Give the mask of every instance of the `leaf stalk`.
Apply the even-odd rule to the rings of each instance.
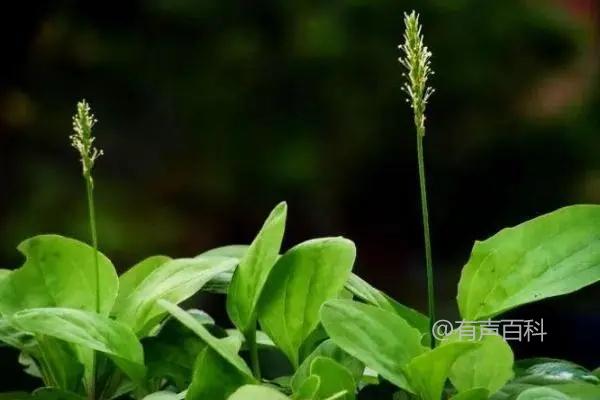
[[[246,342],[248,347],[253,375],[259,380],[261,379],[261,372],[259,359],[258,354],[258,346],[256,338],[256,323],[253,323],[251,327],[245,336]]]

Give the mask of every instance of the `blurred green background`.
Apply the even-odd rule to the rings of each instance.
[[[343,234],[358,243],[357,273],[404,303],[425,311],[426,303],[414,135],[410,111],[404,100],[397,45],[402,41],[402,12],[414,9],[421,13],[425,36],[433,55],[435,94],[429,106],[426,149],[433,243],[440,317],[456,319],[456,283],[474,240],[488,237],[499,229],[573,203],[600,203],[600,105],[598,25],[599,6],[594,0],[522,1],[431,0],[427,1],[198,1],[168,0],[84,2],[75,0],[20,3],[2,11],[0,85],[0,262],[3,267],[19,267],[21,258],[14,248],[21,240],[38,233],[55,232],[88,241],[84,188],[77,157],[68,140],[76,101],[86,97],[97,115],[97,145],[105,150],[95,169],[100,245],[121,271],[147,255],[189,256],[218,245],[249,242],[274,204],[287,199],[290,210],[285,247],[312,237]],[[597,287],[511,313],[514,318],[544,318],[549,335],[544,343],[515,345],[517,356],[542,355],[569,358],[595,368],[599,357],[592,337],[600,330],[599,291]],[[1,387],[18,388],[22,378],[11,355],[2,358],[0,369],[14,371],[15,379],[2,379]]]

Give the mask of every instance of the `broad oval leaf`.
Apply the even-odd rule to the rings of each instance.
[[[345,287],[355,296],[368,303],[389,311],[395,312],[423,334],[429,336],[429,318],[421,313],[396,301],[384,293],[372,286],[354,273],[351,274]]]
[[[90,349],[105,353],[126,373],[134,380],[138,381],[144,377],[144,360],[142,346],[133,333],[128,327],[121,323],[95,313],[65,308],[38,308],[20,311],[12,315],[9,320],[12,325],[24,331],[52,337]],[[90,367],[90,353],[81,351],[81,361],[89,372]]]
[[[420,396],[422,400],[439,400],[442,394],[445,382],[449,375],[450,369],[456,360],[479,346],[481,343],[473,342],[456,342],[441,346],[420,355],[412,359],[408,364],[406,368],[411,387]]]
[[[229,347],[225,346],[222,341],[214,337],[199,321],[176,305],[164,300],[159,300],[159,305],[169,312],[174,317],[200,337],[206,344],[242,374],[253,380],[252,373],[242,358],[238,355],[231,352]]]
[[[63,307],[95,312],[97,308],[96,283],[96,274],[94,258],[94,250],[91,246],[73,239],[57,235],[41,235],[25,240],[17,248],[27,258],[23,266],[0,279],[0,314],[10,314],[24,309],[44,307]],[[99,252],[98,261],[100,283],[99,308],[101,315],[108,315],[113,306],[118,290],[118,278],[114,267],[108,258]]]
[[[514,375],[513,370],[514,356],[509,344],[499,335],[485,332],[475,325],[467,328],[459,328],[442,341],[441,346],[462,341],[473,341],[470,337],[461,335],[460,329],[475,329],[479,347],[459,357],[453,364],[449,374],[451,382],[459,392],[463,392],[478,388],[484,388],[490,393],[494,393],[506,384]]]
[[[310,367],[310,376],[319,376],[320,382],[315,400],[323,400],[340,393],[345,392],[338,398],[345,400],[355,400],[356,383],[351,373],[344,367],[332,359],[327,357],[317,356],[312,360]]]
[[[246,385],[241,387],[237,390],[232,395],[228,397],[228,400],[289,400],[289,398],[283,394],[274,389],[268,387],[256,385]]]
[[[258,234],[239,262],[229,286],[227,300],[227,311],[230,318],[237,328],[245,334],[256,327],[256,310],[261,293],[269,275],[278,257],[285,229],[287,210],[286,202],[282,202],[271,212]]]
[[[262,328],[285,354],[296,369],[299,364],[299,349],[304,341],[319,324],[319,309],[325,301],[336,297],[343,288],[353,266],[356,250],[353,242],[344,238],[337,237],[310,240],[297,245],[285,253],[277,262],[264,289],[259,308],[259,320]]]
[[[201,257],[199,258],[188,258],[171,260],[158,267],[135,288],[123,301],[115,312],[116,318],[130,326],[139,336],[146,336],[151,330],[162,318],[166,312],[163,308],[157,305],[157,301],[162,299],[176,304],[190,297],[202,288],[205,283],[220,273],[232,270],[238,262],[234,259],[225,257]]]
[[[425,352],[427,348],[421,345],[422,334],[405,320],[396,314],[377,307],[349,300],[331,300],[324,304],[321,310],[321,322],[332,340],[345,351],[358,359],[385,378],[399,387],[406,390],[411,391],[404,369],[409,362],[414,358]]]
[[[504,229],[485,241],[475,243],[470,259],[463,269],[458,289],[458,303],[463,320],[479,320],[494,316],[523,304],[541,300],[548,297],[570,293],[600,280],[600,205],[577,205],[563,208],[551,213],[538,217],[514,227]]]
[[[146,278],[154,271],[162,265],[171,260],[170,256],[156,255],[144,259],[133,266],[120,276],[119,277],[119,289],[117,298],[113,309],[113,313],[121,307],[121,305],[125,300],[139,285]]]

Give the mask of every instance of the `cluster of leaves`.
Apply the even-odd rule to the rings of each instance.
[[[577,365],[558,360],[540,359],[515,362],[511,348],[501,336],[488,333],[472,341],[453,331],[438,340],[430,329],[434,318],[433,285],[422,146],[425,104],[432,90],[426,87],[431,53],[425,48],[416,12],[406,16],[405,64],[412,79],[406,89],[412,99],[418,138],[418,152],[428,273],[429,317],[400,304],[351,273],[357,252],[353,242],[342,237],[326,237],[306,241],[282,252],[288,205],[282,203],[275,207],[250,245],[237,245],[215,248],[192,258],[173,259],[157,255],[141,261],[119,277],[110,260],[98,251],[91,169],[100,152],[94,148],[91,129],[95,121],[86,102],[79,102],[71,140],[80,154],[87,191],[92,247],[73,239],[47,234],[26,240],[18,248],[27,260],[18,270],[0,270],[0,341],[19,349],[26,372],[43,380],[44,387],[31,393],[8,393],[0,396],[9,399],[86,399],[205,400],[313,400],[356,399],[366,387],[387,384],[395,387],[394,398],[481,400],[526,399],[597,399],[600,392],[600,379],[593,373]],[[572,292],[600,280],[600,205],[580,205],[565,208],[502,231],[483,242],[477,242],[460,279],[457,298],[461,317],[477,331],[477,324],[523,304]],[[202,290],[226,293],[226,310],[234,328],[221,328],[203,311],[181,309],[179,304]]]
[[[432,348],[428,317],[393,300],[352,273],[356,250],[352,241],[338,236],[309,240],[281,252],[288,206],[282,202],[273,210],[250,246],[235,245],[209,250],[193,258],[149,257],[119,276],[109,258],[99,254],[100,285],[96,284],[93,248],[73,239],[47,234],[31,238],[18,245],[26,260],[18,270],[0,270],[0,341],[19,349],[25,371],[42,379],[44,387],[32,393],[6,393],[0,399],[82,399],[91,392],[96,399],[135,398],[149,400],[251,400],[310,400],[355,399],[365,387],[385,383],[397,386],[397,398],[476,400],[581,399],[600,399],[599,375],[567,361],[544,359],[514,361],[512,351],[502,337],[486,335],[479,341],[466,341],[454,332]],[[486,320],[523,304],[574,291],[600,280],[600,205],[569,206],[503,231],[484,241],[476,243],[458,286],[458,306],[463,320]],[[177,305],[202,290],[226,294],[227,312],[235,328],[219,328],[207,314],[197,310],[184,310]],[[96,298],[101,299],[97,312]]]

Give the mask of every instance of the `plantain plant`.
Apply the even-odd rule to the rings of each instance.
[[[600,374],[563,360],[543,359],[515,360],[510,346],[500,334],[488,333],[471,340],[453,331],[436,340],[431,253],[428,224],[423,147],[426,102],[433,91],[428,86],[430,52],[425,48],[417,13],[405,15],[406,31],[402,62],[407,69],[408,82],[405,87],[415,116],[428,283],[429,316],[399,303],[352,273],[356,255],[355,243],[341,236],[311,239],[282,250],[288,206],[283,202],[275,207],[250,245],[230,245],[209,250],[193,257],[175,259],[162,255],[148,257],[118,276],[111,260],[98,250],[91,169],[100,153],[93,145],[92,127],[96,123],[86,102],[78,103],[72,141],[81,156],[89,208],[92,245],[58,235],[39,235],[26,240],[17,247],[26,259],[20,268],[0,271],[0,341],[19,350],[24,371],[40,379],[40,388],[31,393],[19,392],[0,394],[0,399],[79,400],[86,399],[205,400],[357,400],[372,386],[395,387],[392,399],[463,400],[600,399]],[[490,321],[505,312],[528,303],[576,291],[600,280],[600,205],[572,205],[502,230],[486,240],[476,242],[458,283],[457,304],[466,327],[479,331],[478,321]],[[231,326],[221,328],[202,310],[184,310],[178,305],[201,290],[224,294]]]

